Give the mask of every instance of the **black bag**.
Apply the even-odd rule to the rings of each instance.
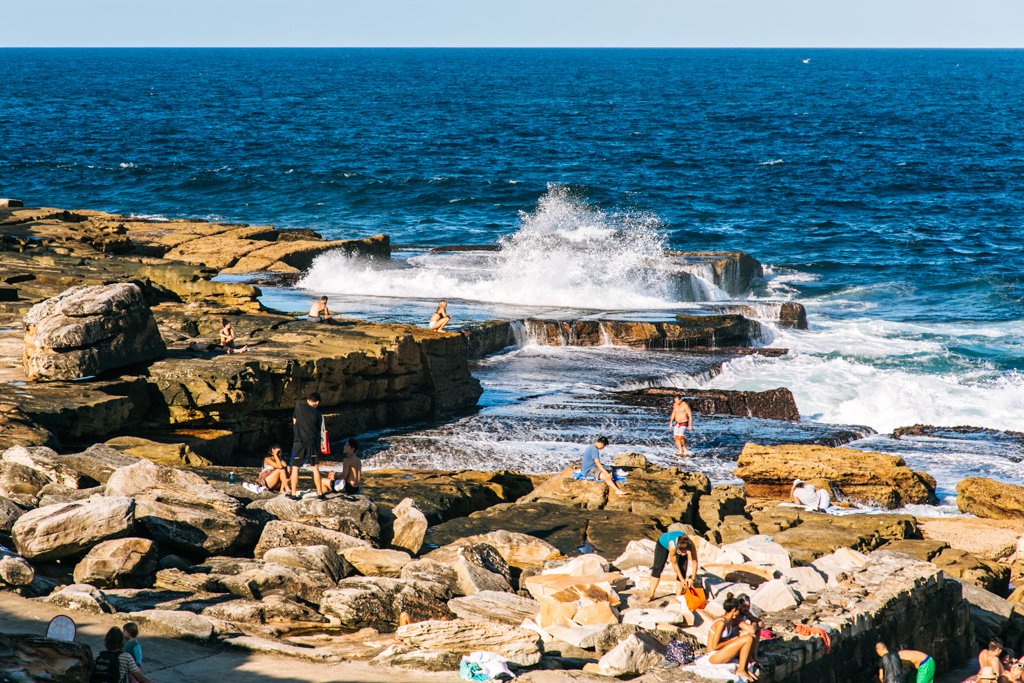
[[[91,674],[90,683],[121,683],[119,659],[121,652],[103,651],[96,658],[92,675]]]

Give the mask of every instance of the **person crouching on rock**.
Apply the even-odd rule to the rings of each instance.
[[[647,598],[648,603],[654,599],[666,561],[672,566],[676,579],[676,596],[682,596],[685,590],[691,588],[695,583],[698,567],[697,554],[694,542],[683,531],[671,531],[662,534],[656,543],[653,564],[651,569],[652,577],[651,587]]]
[[[255,485],[247,483],[242,486],[256,493],[261,493],[266,490],[278,487],[281,495],[289,494],[289,482],[288,467],[284,461],[281,447],[275,443],[269,448],[268,453],[263,460],[263,466]]]
[[[308,462],[312,467],[315,491],[319,497],[323,497],[327,489],[322,480],[319,464],[322,422],[323,418],[318,408],[321,398],[318,392],[311,392],[307,398],[296,403],[292,419],[294,436],[291,460],[291,488],[294,496],[298,496],[297,489],[299,469],[303,463]]]
[[[306,318],[311,321],[332,324],[335,322],[332,314],[327,304],[328,300],[328,296],[322,296],[320,299],[313,302]]]
[[[335,491],[353,495],[358,494],[361,486],[361,474],[362,470],[361,461],[358,455],[358,442],[351,438],[344,443],[343,450],[342,470],[338,475],[332,470],[328,475],[328,486]]]
[[[753,646],[754,638],[750,633],[742,633],[738,625],[742,617],[740,602],[729,592],[723,604],[724,615],[714,620],[711,624],[707,643],[708,661],[713,664],[724,664],[738,659],[737,675],[744,681],[755,681],[759,678],[748,670],[751,650]]]
[[[430,330],[439,331],[445,331],[445,328],[452,318],[447,312],[447,304],[446,300],[441,300],[438,305],[434,313],[432,314],[428,324]]]
[[[795,478],[791,488],[791,496],[792,502],[804,506],[807,511],[827,511],[831,504],[831,495],[826,487],[818,489],[811,484]]]
[[[608,437],[600,436],[594,443],[586,448],[582,456],[582,463],[579,478],[603,482],[617,495],[623,496],[628,494],[618,487],[611,472],[604,467],[600,460],[600,451],[608,445]]]

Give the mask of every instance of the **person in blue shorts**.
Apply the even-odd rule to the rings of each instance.
[[[696,548],[692,540],[683,531],[669,531],[661,535],[656,543],[654,557],[651,570],[652,574],[652,582],[647,602],[653,601],[666,562],[670,563],[675,574],[677,586],[676,595],[680,597],[687,588],[693,587],[696,578],[698,567]]]
[[[579,478],[604,482],[614,494],[621,496],[628,495],[615,483],[612,473],[604,467],[600,460],[600,452],[609,444],[606,436],[599,436],[594,443],[586,448],[583,454]]]

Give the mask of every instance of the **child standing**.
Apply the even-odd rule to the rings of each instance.
[[[123,627],[125,639],[124,652],[130,654],[137,665],[140,667],[142,666],[142,653],[141,646],[138,640],[139,631],[138,626],[135,622],[127,622]]]

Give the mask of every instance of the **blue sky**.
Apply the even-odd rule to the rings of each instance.
[[[1024,47],[1024,0],[500,0],[134,0],[7,0],[4,4],[1,46],[654,46],[945,47]]]

